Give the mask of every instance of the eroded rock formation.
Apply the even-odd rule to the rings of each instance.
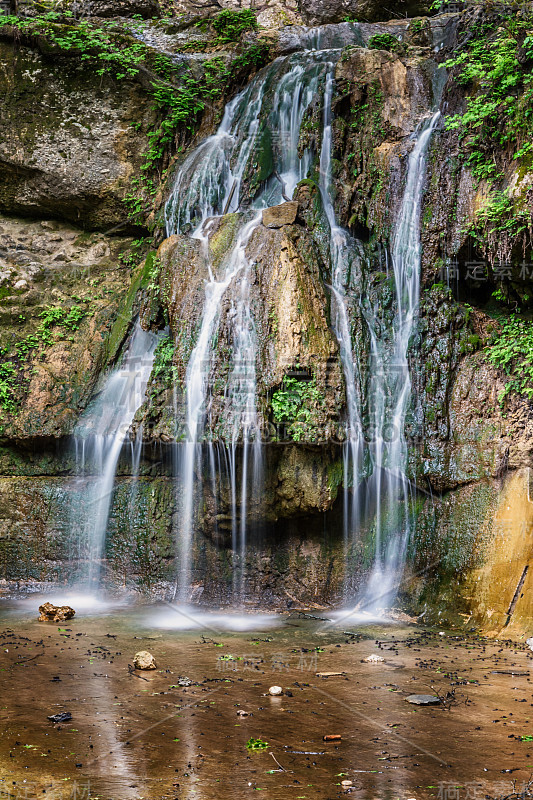
[[[499,175],[482,175],[464,153],[473,140],[444,120],[463,113],[477,88],[444,62],[467,49],[472,25],[482,18],[498,37],[497,12],[482,9],[386,22],[373,3],[302,2],[285,10],[270,2],[257,9],[259,23],[226,40],[213,25],[216,13],[183,6],[186,16],[131,24],[130,14],[158,17],[156,4],[97,3],[90,8],[94,19],[113,17],[124,48],[141,41],[146,47],[137,72],[124,79],[88,66],[78,48],[67,52],[41,32],[0,25],[0,84],[5,100],[0,109],[0,347],[1,461],[0,542],[5,580],[52,581],[68,573],[70,522],[63,503],[82,489],[72,483],[73,458],[66,441],[109,366],[115,363],[137,313],[146,328],[166,330],[144,403],[132,426],[144,436],[145,449],[135,482],[125,458],[119,465],[106,552],[114,575],[156,595],[165,595],[173,581],[176,516],[174,442],[184,435],[187,367],[197,340],[209,275],[222,275],[243,224],[253,216],[247,209],[210,219],[201,241],[188,230],[167,236],[163,210],[177,168],[195,145],[216,130],[224,103],[273,57],[303,51],[308,34],[300,24],[342,23],[323,29],[323,41],[342,48],[334,76],[332,163],[337,217],[356,240],[358,256],[346,281],[352,341],[359,357],[361,386],[366,387],[370,342],[363,311],[377,307],[384,329],[393,319],[394,291],[388,258],[414,136],[429,113],[440,107],[442,116],[430,146],[421,226],[422,268],[418,326],[409,351],[413,393],[406,426],[417,526],[410,567],[413,576],[404,595],[429,618],[435,609],[500,630],[516,614],[516,631],[532,617],[524,600],[531,556],[520,526],[530,529],[528,472],[533,460],[532,416],[528,391],[505,391],[510,378],[486,353],[512,308],[530,309],[532,173],[526,142],[509,138],[492,159]],[[265,211],[244,249],[251,268],[250,302],[257,335],[257,413],[268,440],[264,445],[263,503],[249,502],[247,513],[261,531],[247,556],[250,594],[271,605],[337,601],[347,560],[357,582],[369,565],[371,526],[346,550],[341,533],[343,496],[342,435],[346,418],[346,384],[331,312],[331,267],[321,193],[319,156],[324,119],[319,92],[307,110],[297,148],[313,152],[313,164],[289,203]],[[206,461],[199,537],[193,549],[195,587],[207,600],[224,600],[231,591],[232,490],[222,470],[215,486]],[[227,393],[237,289],[230,284],[221,304],[216,342],[210,357],[207,440],[215,448],[230,439],[231,396]],[[263,136],[241,179],[250,199],[270,180],[275,185],[271,132]],[[305,396],[305,422],[295,427],[276,412],[274,398],[282,399],[288,378],[312,387]],[[173,93],[193,85],[190,117],[167,129],[160,126],[176,109]],[[127,510],[134,482],[140,506],[134,521]],[[516,41],[522,70],[532,61],[523,40]],[[512,568],[501,571],[498,560],[507,546],[512,548]],[[171,56],[184,72],[161,71],[159,60]],[[500,202],[501,219],[482,213],[492,202]],[[412,16],[425,10],[408,4],[397,9]],[[487,587],[497,581],[502,588],[496,600]],[[143,156],[155,142],[159,149],[148,162]],[[517,83],[519,105],[531,102]],[[137,192],[137,182],[145,173],[150,182]],[[213,69],[221,87],[208,83]],[[494,268],[505,264],[506,279]],[[358,26],[342,21],[357,16]]]

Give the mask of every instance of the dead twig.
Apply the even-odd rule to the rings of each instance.
[[[279,767],[279,771],[287,772],[287,771],[280,763],[276,758],[272,752],[269,753],[269,754],[273,759],[278,766]]]
[[[128,665],[128,672],[129,674],[147,682],[149,682],[147,678],[145,678],[142,676],[137,674],[136,670],[134,669],[133,665],[129,664]]]

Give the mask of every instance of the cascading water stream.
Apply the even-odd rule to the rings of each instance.
[[[247,262],[245,250],[251,235],[259,223],[261,216],[257,215],[240,230],[236,246],[227,262],[223,277],[218,281],[214,278],[206,284],[205,300],[199,335],[188,364],[186,375],[186,437],[180,470],[181,488],[183,500],[178,541],[178,551],[180,567],[175,595],[182,602],[186,602],[189,598],[191,562],[191,540],[193,529],[195,503],[197,499],[195,475],[196,467],[200,468],[202,430],[206,411],[205,406],[213,335],[219,319],[222,299],[226,291],[236,276],[246,268]]]
[[[97,475],[83,496],[83,506],[72,510],[73,529],[78,531],[79,544],[83,559],[88,563],[87,573],[81,581],[93,591],[99,591],[101,567],[108,521],[112,502],[115,477],[118,461],[135,414],[144,401],[146,388],[151,372],[158,339],[157,335],[143,330],[137,322],[121,364],[109,374],[102,389],[79,420],[74,436],[77,461],[77,473],[83,483],[87,476]]]
[[[397,306],[393,327],[391,352],[387,354],[367,313],[371,338],[371,386],[370,403],[373,413],[373,425],[374,437],[370,447],[373,469],[369,487],[375,498],[375,529],[376,543],[374,564],[363,599],[366,609],[375,611],[391,605],[396,593],[395,585],[401,573],[412,528],[409,507],[409,482],[406,476],[408,449],[405,433],[405,421],[411,394],[411,380],[408,361],[409,344],[416,325],[418,311],[421,257],[420,221],[428,151],[432,135],[441,115],[438,110],[420,125],[416,133],[415,145],[409,156],[406,183],[392,240],[391,254],[394,273]],[[383,542],[385,525],[388,531],[394,531],[388,542]]]
[[[418,311],[421,249],[420,236],[420,215],[426,171],[427,154],[432,133],[441,115],[437,112],[420,126],[409,159],[406,184],[392,242],[392,255],[397,303],[397,309],[391,332],[379,332],[378,319],[379,309],[361,308],[370,334],[371,350],[369,369],[369,399],[373,436],[368,446],[372,465],[371,474],[365,486],[365,516],[373,515],[376,541],[374,563],[369,580],[358,606],[370,611],[381,610],[393,601],[395,594],[394,584],[402,568],[410,533],[408,498],[409,483],[406,477],[407,447],[404,431],[406,415],[411,393],[411,384],[407,354]],[[358,532],[362,514],[358,501],[365,447],[361,411],[363,404],[363,388],[352,344],[350,316],[345,286],[348,274],[357,258],[358,244],[346,231],[338,226],[334,210],[331,168],[332,150],[332,102],[335,64],[331,63],[327,72],[324,93],[323,132],[320,162],[320,191],[330,231],[330,252],[332,275],[332,294],[335,301],[333,321],[339,345],[346,385],[347,413],[346,440],[343,459],[345,494],[344,525],[346,538]],[[391,537],[384,543],[384,522]],[[392,339],[387,352],[386,338]],[[352,486],[350,502],[347,489]]]
[[[344,522],[344,532],[346,544],[350,533],[357,529],[360,517],[357,501],[357,480],[361,473],[364,445],[360,398],[362,394],[360,373],[353,351],[350,320],[345,287],[348,273],[352,263],[358,257],[358,246],[349,233],[337,224],[333,201],[333,189],[331,169],[332,151],[332,112],[331,105],[333,96],[335,63],[329,63],[326,75],[323,104],[323,132],[320,159],[320,174],[319,185],[323,205],[330,231],[330,250],[332,281],[331,288],[334,301],[333,322],[339,346],[346,387],[347,413],[346,440],[343,449],[343,465],[345,493]],[[350,503],[348,488],[351,484],[352,488]]]
[[[235,287],[229,319],[233,342],[232,366],[226,390],[227,407],[230,414],[228,454],[231,500],[234,594],[243,595],[247,513],[251,486],[257,492],[261,472],[260,425],[256,405],[256,336],[250,297],[251,265],[246,257],[246,246],[262,218],[259,212],[252,219],[244,222],[234,248],[227,258],[220,278],[212,274],[207,286],[198,339],[186,370],[186,403],[187,441],[182,448],[178,470],[182,502],[177,546],[180,564],[175,594],[181,602],[186,602],[190,593],[192,536],[201,487],[195,473],[201,469],[202,441],[206,436],[206,402],[214,335],[220,324],[221,304],[231,284]],[[242,181],[259,132],[261,119],[277,134],[273,149],[274,171],[251,204],[255,210],[274,205],[291,196],[298,182],[308,174],[313,155],[308,148],[299,154],[300,131],[305,112],[315,96],[324,70],[324,58],[318,53],[309,52],[278,59],[258,76],[241,94],[227,105],[219,130],[186,159],[176,178],[174,190],[166,206],[167,234],[193,228],[192,235],[207,242],[209,217],[240,209]],[[267,114],[263,109],[263,100],[269,87],[277,78],[276,86]],[[238,491],[237,449],[241,452],[240,487]],[[215,460],[211,446],[209,460],[213,469]]]
[[[167,234],[179,229],[183,219],[186,225],[194,224],[193,237],[204,241],[204,252],[208,255],[208,230],[205,223],[221,209],[226,212],[239,203],[240,183],[258,128],[258,119],[264,88],[262,84],[251,85],[227,105],[219,130],[188,157],[177,175],[174,190],[166,206]],[[190,592],[192,537],[196,507],[199,501],[200,488],[196,479],[196,470],[201,471],[202,440],[205,426],[206,403],[212,351],[212,341],[219,324],[222,300],[229,286],[240,272],[246,273],[240,280],[245,282],[248,264],[245,252],[249,240],[261,217],[257,215],[240,230],[235,246],[221,271],[222,277],[215,276],[209,263],[210,279],[205,286],[205,299],[197,342],[190,357],[186,373],[186,441],[179,449],[178,460],[179,488],[182,498],[179,530],[177,536],[179,568],[174,595],[182,604],[188,601]],[[249,414],[255,415],[255,379],[253,389],[253,408],[246,402]],[[232,170],[232,155],[235,159]]]

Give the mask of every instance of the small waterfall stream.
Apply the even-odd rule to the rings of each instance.
[[[358,503],[357,482],[361,474],[364,451],[363,428],[361,418],[361,406],[362,388],[357,359],[353,351],[350,317],[345,289],[347,275],[353,261],[359,256],[357,243],[348,232],[338,225],[335,217],[332,173],[332,111],[331,106],[334,87],[334,75],[336,62],[330,62],[326,76],[323,105],[323,132],[320,157],[320,188],[323,205],[329,227],[332,281],[331,288],[334,301],[333,322],[339,346],[345,381],[347,410],[346,441],[343,448],[344,496],[344,533],[346,547],[350,533],[358,529],[360,518]],[[351,485],[352,493],[347,490]]]
[[[375,499],[375,559],[364,597],[365,607],[370,610],[378,610],[390,605],[396,594],[396,584],[401,573],[412,528],[409,506],[410,485],[406,475],[408,454],[405,433],[405,421],[411,394],[411,380],[408,361],[409,344],[416,325],[418,311],[421,257],[420,220],[426,169],[427,155],[432,135],[441,115],[438,111],[421,123],[414,135],[415,144],[409,156],[406,183],[392,239],[391,255],[394,274],[397,307],[392,332],[392,342],[388,353],[380,340],[373,320],[366,314],[371,336],[371,404],[373,411],[373,440],[370,448],[373,470],[369,485]],[[386,531],[395,531],[385,542]]]
[[[227,261],[223,277],[218,281],[211,272],[211,279],[206,285],[204,306],[198,339],[188,364],[186,375],[186,439],[179,463],[179,491],[183,499],[181,510],[181,520],[177,539],[180,568],[175,595],[182,603],[189,599],[192,537],[195,507],[199,499],[198,494],[201,487],[197,486],[196,469],[201,470],[201,452],[205,421],[207,388],[213,336],[220,316],[222,298],[233,280],[242,272],[246,273],[248,265],[245,252],[249,240],[260,220],[260,215],[256,215],[240,231],[235,248]],[[241,396],[241,414],[234,419],[240,421],[245,413],[246,437],[251,429],[256,427],[255,396],[255,372],[252,381],[244,380],[244,404]],[[236,364],[235,369],[243,369],[247,352],[242,352],[239,357],[243,360]],[[248,328],[247,335],[253,338],[253,332]],[[246,281],[246,276],[241,280]]]
[[[76,460],[76,472],[79,481],[89,480],[88,488],[83,494],[83,508],[71,509],[73,531],[78,531],[78,544],[82,562],[87,563],[87,569],[80,582],[96,593],[100,590],[100,576],[108,521],[113,499],[113,491],[118,462],[135,413],[144,401],[146,388],[151,372],[158,339],[157,335],[143,330],[137,321],[121,363],[107,377],[102,388],[78,422],[74,436]],[[131,450],[133,474],[138,473],[141,441],[140,435]]]
[[[371,348],[368,379],[372,437],[368,445],[371,462],[371,474],[364,487],[366,521],[370,516],[374,519],[375,543],[374,565],[358,605],[369,611],[378,611],[391,605],[396,595],[395,585],[401,572],[411,531],[409,507],[409,482],[406,477],[407,447],[404,428],[411,392],[411,381],[408,363],[408,347],[415,327],[418,310],[421,254],[420,217],[426,171],[427,154],[432,133],[441,115],[438,111],[420,125],[415,134],[415,144],[409,156],[406,183],[392,241],[392,254],[397,308],[392,330],[385,330],[379,325],[380,309],[361,305],[370,336]],[[352,264],[358,257],[358,244],[336,221],[331,170],[332,150],[332,104],[335,64],[331,63],[327,72],[324,92],[323,133],[320,160],[320,190],[330,232],[330,251],[332,275],[332,293],[335,301],[334,324],[339,345],[346,386],[347,412],[346,440],[343,459],[345,492],[344,527],[346,540],[359,534],[362,512],[359,506],[359,485],[363,480],[363,462],[366,449],[361,414],[364,398],[357,357],[353,350],[350,317],[345,286]]]

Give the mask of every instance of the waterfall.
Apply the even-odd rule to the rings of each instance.
[[[432,134],[440,118],[438,111],[421,123],[415,134],[415,144],[409,156],[406,183],[392,239],[391,253],[397,306],[393,325],[391,353],[387,354],[370,316],[366,315],[371,335],[370,402],[372,410],[372,428],[374,435],[370,450],[373,467],[369,488],[375,499],[375,532],[376,540],[374,565],[365,593],[364,602],[367,609],[375,610],[388,606],[395,598],[397,581],[401,573],[412,528],[409,507],[409,482],[406,477],[408,450],[405,434],[405,421],[411,394],[411,380],[408,362],[408,348],[416,323],[418,311],[421,257],[420,220],[426,169],[427,156]],[[395,534],[384,542],[384,525]]]
[[[199,335],[189,361],[186,373],[186,439],[179,471],[182,497],[181,518],[178,539],[178,550],[180,569],[175,593],[180,601],[185,602],[189,596],[192,536],[195,504],[198,500],[195,475],[196,469],[201,470],[201,443],[205,413],[205,405],[213,336],[219,319],[222,299],[229,286],[238,274],[246,271],[248,264],[245,251],[250,238],[260,220],[260,215],[257,215],[240,230],[236,246],[228,258],[223,278],[217,281],[214,276],[206,285],[204,306]],[[252,386],[245,385],[245,407],[248,412],[247,426],[255,427],[255,372]],[[252,393],[253,401],[248,399]]]
[[[88,488],[83,494],[82,508],[71,509],[72,527],[77,533],[82,558],[88,562],[87,573],[83,580],[93,592],[98,590],[108,521],[112,504],[115,476],[120,455],[136,412],[144,401],[146,388],[151,372],[158,338],[156,334],[144,331],[137,322],[122,361],[107,377],[101,390],[79,420],[74,435],[77,481],[84,483],[88,480]],[[131,451],[134,470],[138,470],[141,442],[140,437]]]
[[[180,563],[175,595],[183,603],[190,597],[192,544],[196,510],[200,502],[203,441],[209,438],[207,400],[214,339],[221,322],[222,305],[231,286],[231,303],[228,317],[233,343],[232,362],[225,393],[227,456],[223,460],[229,469],[233,564],[233,593],[243,598],[245,593],[245,561],[247,537],[247,518],[250,496],[259,494],[262,468],[260,431],[261,427],[256,405],[256,360],[257,348],[254,318],[251,305],[250,288],[253,266],[246,257],[246,248],[261,219],[261,209],[291,198],[297,183],[309,173],[313,156],[310,147],[299,153],[300,132],[304,115],[317,93],[324,71],[324,57],[318,52],[309,51],[277,59],[257,76],[244,91],[227,105],[219,129],[186,158],[176,177],[173,190],[165,209],[168,234],[183,231],[205,242],[204,252],[208,253],[207,241],[210,217],[251,207],[253,215],[244,217],[235,245],[227,257],[218,277],[210,270],[197,340],[186,370],[186,418],[187,442],[178,445],[178,489],[180,504],[180,521],[177,533],[177,548]],[[242,197],[242,186],[257,138],[266,128],[276,134],[272,145],[273,173],[254,197]],[[209,444],[208,462],[212,471],[218,463]],[[212,472],[211,484],[217,485]]]
[[[395,596],[395,584],[401,572],[411,531],[409,508],[409,483],[406,476],[407,462],[407,444],[404,431],[406,415],[411,394],[411,382],[407,357],[409,343],[415,327],[418,309],[421,253],[420,230],[420,215],[426,171],[427,154],[432,134],[440,115],[438,111],[419,126],[414,147],[409,157],[406,184],[392,241],[392,254],[397,306],[392,331],[383,330],[379,323],[379,309],[370,309],[361,302],[361,310],[369,331],[371,347],[368,396],[373,436],[368,444],[372,472],[364,487],[365,507],[361,510],[358,500],[363,479],[363,464],[366,448],[362,424],[363,388],[356,355],[353,350],[350,318],[346,288],[347,276],[360,255],[358,244],[336,221],[331,170],[332,148],[332,101],[335,64],[331,63],[327,72],[324,93],[323,130],[320,164],[320,189],[325,213],[330,231],[331,288],[334,301],[333,322],[339,344],[346,386],[347,413],[346,436],[343,452],[344,484],[345,488],[344,523],[345,540],[358,534],[362,518],[374,517],[375,545],[374,564],[366,587],[358,604],[368,611],[375,611],[390,605]],[[384,526],[390,535],[384,540]]]
[[[361,473],[364,448],[363,429],[361,419],[361,404],[360,399],[362,395],[361,380],[357,362],[353,351],[350,318],[345,287],[348,273],[354,260],[359,256],[357,243],[347,231],[338,226],[335,215],[333,197],[333,185],[331,171],[332,149],[332,112],[331,107],[334,85],[335,63],[330,63],[326,74],[323,105],[323,130],[320,160],[320,174],[319,185],[323,205],[330,231],[330,250],[332,281],[331,287],[333,298],[333,322],[339,346],[346,387],[347,416],[346,439],[343,448],[343,466],[345,491],[344,522],[344,535],[347,546],[349,534],[358,528],[360,520],[359,509],[357,503],[357,481]],[[351,497],[347,490],[352,485]]]
[[[220,128],[187,156],[178,172],[165,211],[168,235],[181,232],[204,241],[207,255],[210,219],[231,212],[244,212],[235,244],[215,275],[211,264],[196,342],[185,373],[187,441],[179,444],[178,490],[180,510],[177,543],[180,564],[176,593],[182,603],[189,599],[192,576],[192,542],[202,490],[202,472],[207,462],[214,494],[219,490],[216,474],[223,465],[229,477],[233,563],[233,594],[242,598],[245,593],[245,562],[248,512],[251,494],[261,484],[261,422],[256,405],[256,333],[251,292],[253,269],[245,251],[260,221],[258,210],[290,198],[299,182],[310,174],[315,155],[311,147],[301,149],[301,131],[305,113],[323,86],[323,125],[319,172],[319,187],[330,236],[332,323],[337,337],[346,386],[347,403],[343,460],[345,494],[344,527],[346,550],[371,516],[375,535],[374,567],[363,599],[373,605],[376,586],[389,602],[393,593],[392,584],[403,561],[410,530],[408,506],[407,451],[404,429],[411,387],[406,351],[416,322],[420,265],[420,211],[428,146],[439,115],[420,126],[409,161],[407,180],[392,243],[392,255],[397,303],[394,321],[386,326],[367,300],[355,299],[356,309],[367,328],[371,351],[368,365],[361,365],[352,335],[353,275],[361,275],[364,256],[362,244],[337,224],[334,208],[335,190],[332,174],[332,102],[338,49],[321,50],[321,31],[312,31],[306,36],[308,50],[279,58],[258,74],[244,90],[226,106]],[[225,394],[223,444],[210,444],[210,375],[215,349],[215,340],[223,321],[230,333],[233,348]],[[266,133],[270,137],[272,165],[268,176],[255,191],[248,172]],[[368,404],[376,436],[365,443],[363,413]]]

